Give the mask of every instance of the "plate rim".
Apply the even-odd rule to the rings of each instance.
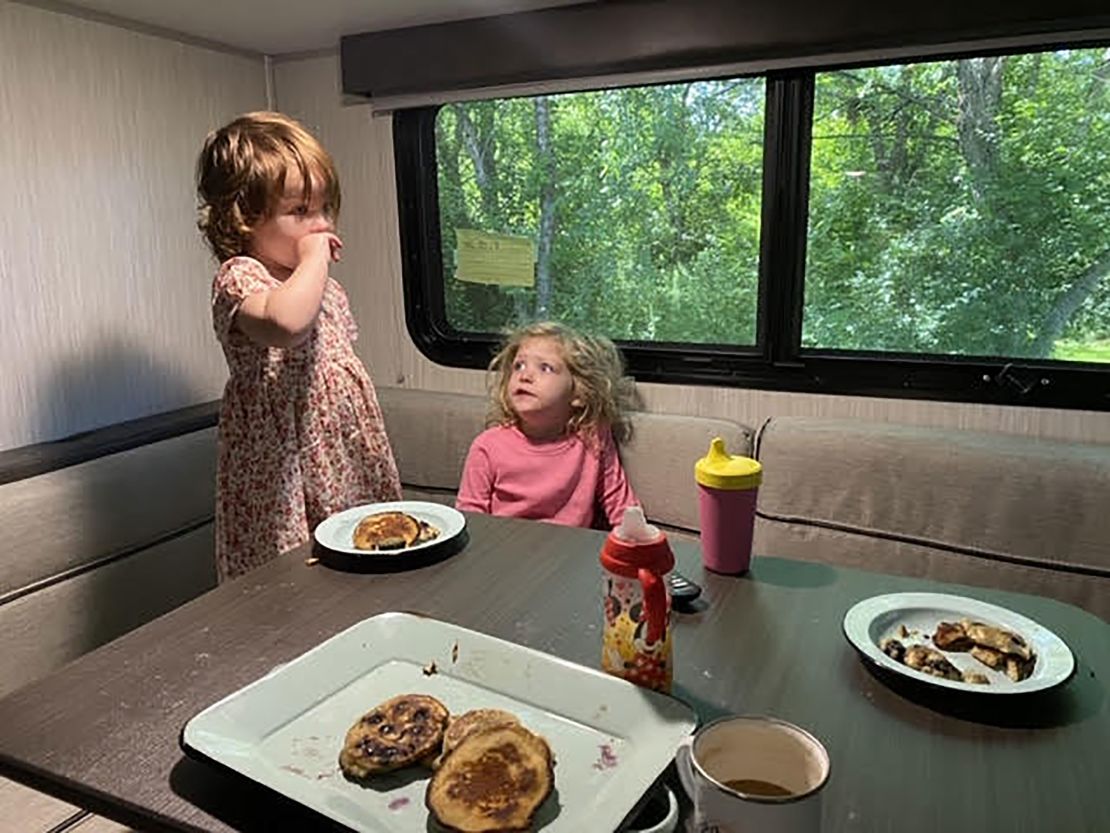
[[[941,689],[965,694],[989,696],[1022,695],[1047,691],[1064,684],[1074,676],[1078,665],[1074,653],[1066,642],[1051,629],[1022,613],[1000,605],[967,596],[927,591],[908,591],[879,594],[861,599],[847,610],[842,620],[842,632],[848,642],[864,660],[885,671],[893,672],[912,682],[930,684]],[[1041,631],[1066,651],[1068,665],[1066,673],[1058,673],[1054,676],[1022,681],[1011,687],[985,686],[931,676],[907,667],[884,654],[866,635],[868,626],[877,615],[911,606],[949,607],[956,611],[969,603],[983,611],[997,611],[1007,618],[1018,622],[1015,628],[1026,622],[1031,630]],[[898,600],[907,604],[893,605]]]
[[[367,559],[376,559],[387,557],[392,561],[398,557],[420,552],[451,541],[466,530],[467,524],[465,515],[454,507],[432,501],[411,500],[377,502],[355,505],[331,514],[316,525],[313,531],[313,540],[322,547],[332,552]],[[460,528],[450,535],[441,536],[401,550],[360,550],[351,545],[340,547],[322,539],[320,530],[330,523],[338,523],[335,519],[357,512],[371,514],[375,511],[407,511],[414,507],[419,511],[423,507],[432,507],[437,512],[444,512],[451,516],[455,516]]]

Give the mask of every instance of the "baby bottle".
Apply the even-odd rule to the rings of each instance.
[[[603,570],[604,616],[602,667],[605,671],[651,689],[669,693],[672,680],[672,651],[670,629],[670,596],[666,575],[674,566],[674,557],[664,534],[645,520],[641,506],[631,506],[626,509],[621,523],[610,533],[599,556]]]

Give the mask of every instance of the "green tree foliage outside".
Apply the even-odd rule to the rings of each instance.
[[[1110,362],[1110,53],[1098,48],[845,70],[818,74],[816,81],[803,324],[803,347]],[[619,339],[742,345],[755,344],[763,153],[763,79],[735,79],[446,105],[437,118],[438,177],[448,319],[460,331],[495,332],[524,320],[551,317]],[[538,249],[535,287],[514,288],[468,283],[455,278],[456,228],[530,236]]]

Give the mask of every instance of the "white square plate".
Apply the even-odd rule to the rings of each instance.
[[[525,726],[546,738],[555,756],[555,791],[536,814],[537,831],[614,831],[672,759],[678,745],[696,727],[696,715],[685,703],[566,660],[448,623],[408,613],[389,612],[366,619],[207,708],[188,721],[181,734],[181,747],[191,756],[221,764],[358,831],[429,831],[424,795],[430,772],[417,766],[379,777],[364,787],[347,781],[339,771],[337,757],[349,726],[379,703],[398,694],[423,693],[440,699],[453,714],[485,706],[514,712]]]

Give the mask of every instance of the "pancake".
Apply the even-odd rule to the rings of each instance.
[[[951,680],[962,680],[962,676],[959,670],[949,662],[943,654],[936,650],[923,645],[912,645],[906,649],[902,662],[912,668],[926,674]]]
[[[440,530],[425,521],[417,519],[420,529],[416,543],[423,543],[438,538],[440,534]]]
[[[440,748],[449,715],[445,706],[433,697],[417,694],[409,694],[391,698],[361,717],[348,731],[339,758],[340,768],[349,779],[360,780],[374,774],[392,771],[432,757]]]
[[[932,638],[933,643],[938,649],[955,652],[965,652],[974,646],[974,642],[967,634],[962,624],[942,621],[937,626]]]
[[[442,752],[433,763],[433,767],[438,767],[446,756],[468,737],[479,732],[498,727],[519,724],[518,718],[509,712],[498,709],[485,708],[468,711],[450,720],[448,727],[444,734]]]
[[[386,550],[407,548],[419,539],[421,532],[421,526],[419,521],[406,513],[395,511],[388,511],[369,515],[360,521],[353,534],[353,544],[355,548],[365,550]]]
[[[504,833],[529,830],[536,812],[554,789],[553,757],[546,741],[519,725],[505,725],[470,733],[446,756],[428,784],[425,796],[425,804],[437,822],[447,830],[462,833]]]
[[[1006,654],[1013,655],[1024,661],[1029,661],[1033,659],[1034,655],[1032,650],[1022,636],[1013,632],[1000,628],[964,619],[960,623],[970,639],[977,645],[991,649]]]

